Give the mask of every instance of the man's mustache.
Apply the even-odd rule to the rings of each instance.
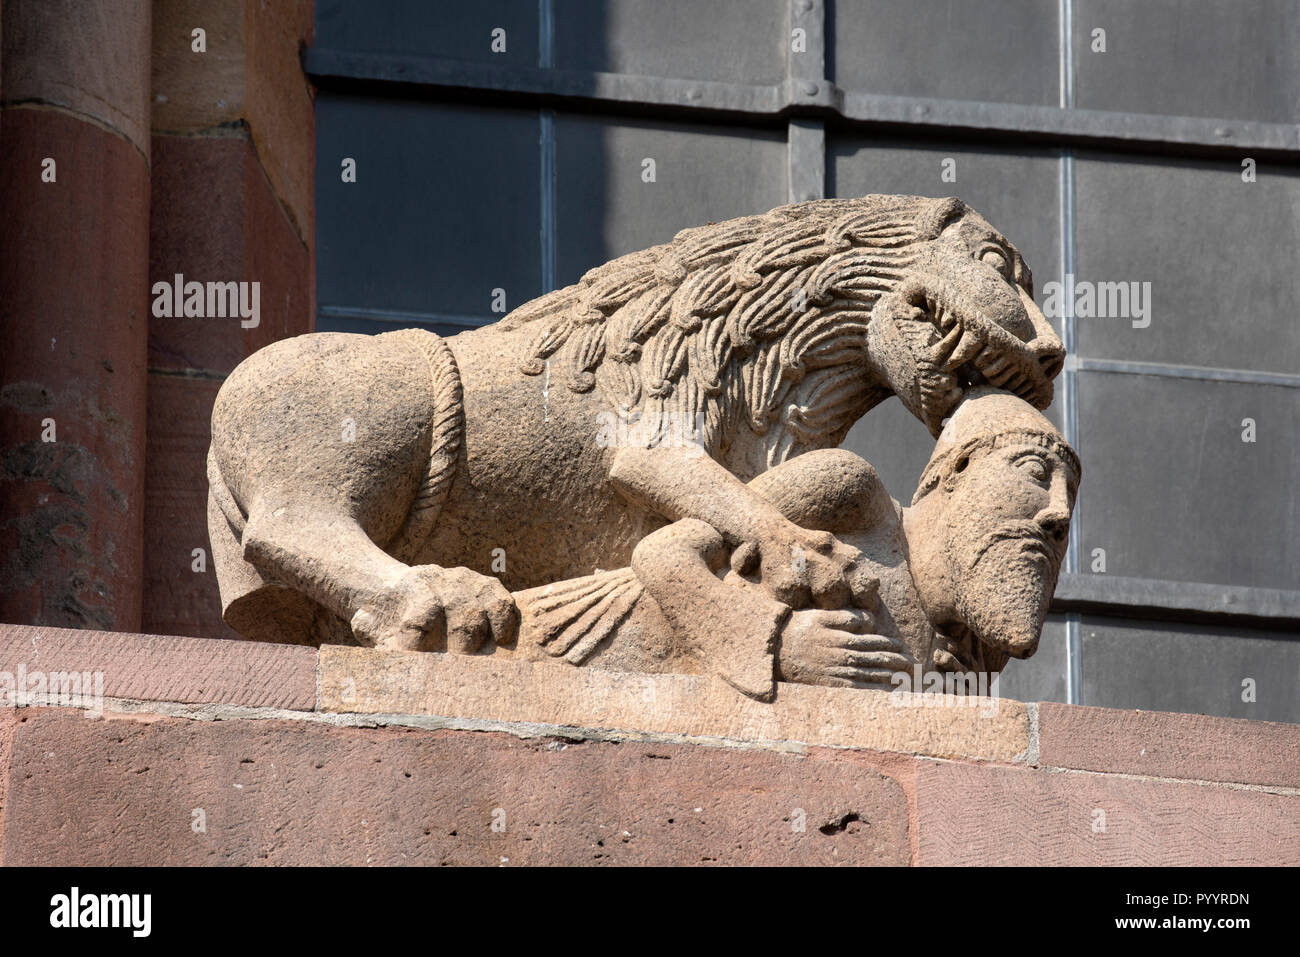
[[[972,565],[977,564],[993,546],[1005,541],[1022,543],[1040,551],[1049,561],[1054,563],[1058,561],[1056,550],[1050,546],[1042,529],[1037,523],[1027,520],[1019,520],[1001,524],[981,538]]]

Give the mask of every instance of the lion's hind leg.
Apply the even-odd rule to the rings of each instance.
[[[462,397],[454,356],[438,337],[414,329],[378,336],[310,335],[274,344],[243,363],[223,385],[214,408],[209,475],[214,549],[220,551],[220,578],[227,617],[240,631],[274,631],[275,623],[256,619],[289,590],[347,622],[360,643],[409,648],[437,646],[445,629],[455,637],[460,651],[507,627],[513,606],[501,583],[458,569],[410,565],[437,521],[457,467],[463,426]],[[301,634],[303,602],[288,599],[272,619],[287,619],[290,632]]]
[[[330,629],[332,616],[322,606],[300,591],[269,578],[244,559],[241,538],[244,521],[236,510],[233,526],[228,514],[233,503],[219,477],[212,482],[214,470],[209,458],[210,489],[208,500],[208,524],[212,561],[221,596],[223,621],[246,638],[252,640],[294,644],[318,645],[329,630],[340,632],[329,639],[335,642],[352,638],[346,627]]]
[[[395,649],[473,653],[490,644],[504,644],[514,639],[518,616],[512,598],[499,581],[464,568],[404,564],[379,547],[347,511],[328,501],[306,500],[298,492],[266,495],[251,509],[243,538],[244,559],[274,578],[287,583],[349,623],[355,640],[364,645]]]

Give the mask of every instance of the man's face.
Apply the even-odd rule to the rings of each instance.
[[[1077,481],[1066,459],[1029,441],[975,453],[959,470],[944,510],[945,543],[954,591],[954,608],[959,619],[983,642],[1020,659],[1034,653],[1064,555]]]

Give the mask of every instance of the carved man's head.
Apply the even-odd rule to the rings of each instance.
[[[912,571],[930,619],[940,624],[955,622],[967,628],[982,643],[1012,657],[1023,658],[1034,653],[1062,563],[1080,471],[1077,456],[1052,424],[1019,397],[987,388],[973,389],[942,432],[907,515]]]

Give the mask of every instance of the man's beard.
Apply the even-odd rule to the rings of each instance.
[[[1055,587],[1059,568],[1057,553],[1046,541],[1037,525],[1031,522],[1012,522],[1001,526],[981,539],[969,567],[955,575],[955,607],[958,617],[981,642],[1017,658],[1026,658],[1034,653]]]

